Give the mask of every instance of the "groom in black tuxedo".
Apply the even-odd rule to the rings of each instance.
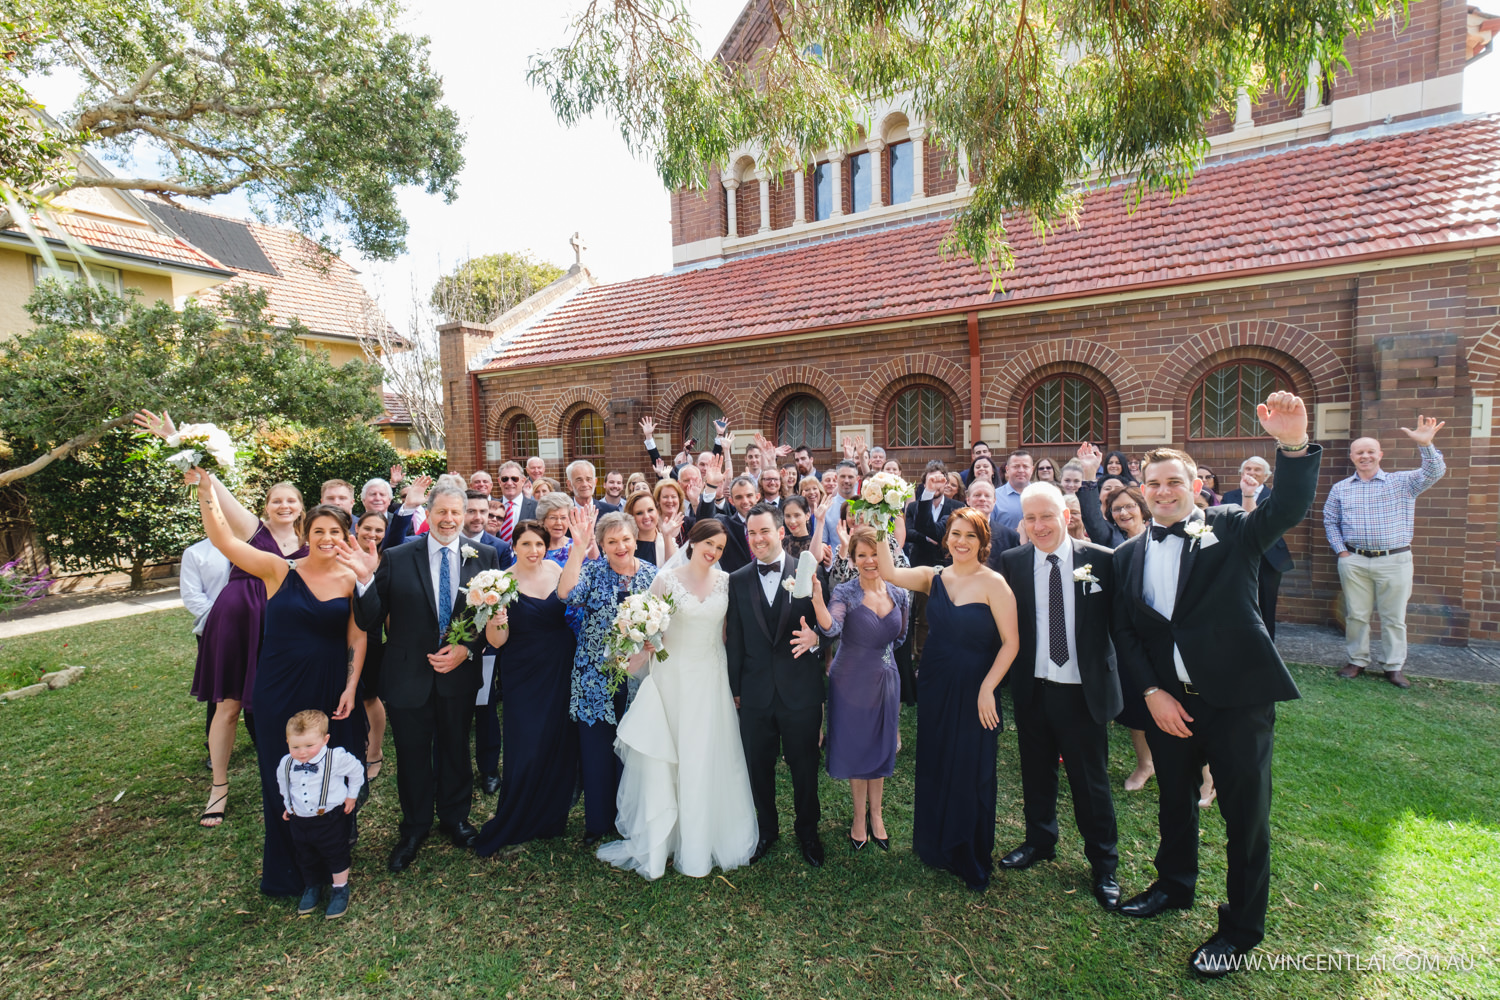
[[[1193,501],[1202,487],[1190,456],[1168,448],[1149,451],[1142,464],[1142,492],[1152,513],[1152,527],[1114,550],[1114,573],[1121,590],[1114,604],[1114,640],[1123,670],[1129,671],[1157,725],[1146,730],[1159,784],[1159,848],[1154,862],[1159,876],[1149,889],[1120,906],[1121,913],[1142,918],[1192,905],[1198,873],[1198,786],[1202,761],[1210,765],[1227,831],[1227,904],[1220,907],[1218,932],[1193,952],[1188,966],[1202,976],[1223,976],[1262,940],[1269,895],[1271,775],[1275,703],[1300,696],[1260,616],[1257,573],[1264,553],[1306,515],[1314,496],[1322,449],[1309,443],[1304,401],[1289,392],[1275,392],[1258,409],[1263,429],[1278,440],[1275,494],[1250,513],[1238,507],[1216,507],[1199,513]]]
[[[358,591],[354,609],[356,625],[368,631],[389,617],[388,634],[379,695],[386,704],[398,752],[397,785],[402,811],[399,840],[388,861],[390,871],[400,872],[410,865],[430,829],[435,810],[443,831],[460,847],[471,847],[478,833],[469,821],[473,784],[468,754],[470,726],[482,675],[479,654],[485,640],[482,632],[467,644],[448,644],[447,627],[466,607],[460,589],[480,570],[499,568],[493,547],[468,544],[461,536],[466,498],[463,490],[440,486],[429,495],[428,533],[379,555],[348,549],[340,557],[355,570]]]
[[[783,517],[777,508],[759,504],[750,509],[745,528],[753,561],[730,574],[726,625],[729,683],[739,714],[740,731],[761,833],[752,862],[764,857],[780,834],[775,791],[776,760],[779,748],[791,771],[795,809],[795,830],[804,859],[814,868],[823,865],[824,848],[817,831],[821,813],[817,789],[820,758],[819,740],[824,694],[824,671],[815,633],[806,623],[814,613],[811,598],[792,598],[790,590],[798,562],[783,551]]]
[[[1021,494],[1022,523],[1031,542],[1002,553],[1001,570],[1015,595],[1020,637],[1019,651],[1009,674],[1017,734],[1026,826],[1026,841],[1000,860],[1001,868],[1017,870],[1054,857],[1057,840],[1058,761],[1061,756],[1071,790],[1076,824],[1091,866],[1093,894],[1106,911],[1119,906],[1117,827],[1108,774],[1108,726],[1124,705],[1109,631],[1115,587],[1111,550],[1068,536],[1069,512],[1060,489],[1049,483],[1032,483]]]

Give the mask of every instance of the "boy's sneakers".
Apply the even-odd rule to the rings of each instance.
[[[325,915],[325,919],[336,919],[343,916],[347,909],[350,896],[350,886],[346,883],[345,885],[332,887],[328,906]]]
[[[301,895],[298,906],[298,916],[308,916],[314,911],[319,902],[321,894],[321,886],[307,886]]]

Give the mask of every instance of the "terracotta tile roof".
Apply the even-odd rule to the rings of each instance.
[[[1079,227],[1059,226],[1042,244],[1021,219],[1012,221],[1018,268],[1003,276],[1004,293],[993,295],[987,277],[964,258],[944,259],[939,249],[948,230],[946,221],[918,224],[731,260],[719,266],[587,289],[515,337],[485,368],[489,370],[672,349],[795,331],[1208,279],[1217,275],[1330,263],[1500,238],[1500,114],[1395,134],[1303,146],[1205,167],[1181,197],[1151,196],[1132,214],[1117,187],[1087,197]]]
[[[158,260],[168,264],[184,264],[201,268],[224,269],[224,265],[205,252],[181,239],[149,229],[117,226],[73,215],[61,213],[54,217],[62,228],[83,243],[102,250],[126,253]]]
[[[238,267],[236,277],[201,294],[200,299],[205,305],[216,304],[223,291],[239,286],[265,288],[269,295],[268,311],[282,324],[296,317],[314,332],[354,337],[364,335],[367,322],[378,322],[392,329],[358,279],[356,270],[340,257],[320,257],[316,244],[295,232],[251,222],[243,222],[278,273],[271,274]]]
[[[412,425],[412,420],[407,402],[402,395],[388,391],[383,391],[383,403],[385,411],[374,423],[378,425]]]

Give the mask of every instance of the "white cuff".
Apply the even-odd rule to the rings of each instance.
[[[370,581],[364,582],[356,581],[356,596],[362,596],[369,588],[373,583],[373,576]]]

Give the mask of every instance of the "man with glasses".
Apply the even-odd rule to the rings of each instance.
[[[490,495],[490,522],[488,530],[508,543],[512,543],[515,526],[524,521],[536,518],[536,501],[522,494],[524,475],[519,463],[507,461],[498,469],[499,487],[499,496]],[[498,513],[499,521],[494,520]]]

